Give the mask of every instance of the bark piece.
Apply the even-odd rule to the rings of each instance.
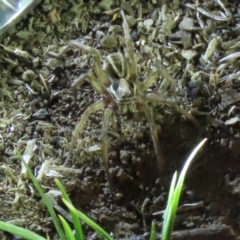
[[[173,232],[172,236],[172,240],[218,240],[236,240],[236,237],[231,227],[229,226],[221,225],[223,226],[214,226],[203,228],[198,228],[189,230],[185,230],[177,231]]]

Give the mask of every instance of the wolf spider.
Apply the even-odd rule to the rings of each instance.
[[[155,83],[160,75],[169,82],[173,90],[175,90],[175,81],[163,68],[150,72],[144,81],[141,82],[137,80],[137,62],[136,62],[134,45],[131,39],[129,27],[124,12],[121,10],[121,15],[123,20],[122,27],[123,25],[124,36],[126,47],[124,56],[121,52],[112,53],[108,55],[102,65],[102,57],[100,51],[94,48],[72,40],[67,47],[71,47],[75,46],[93,55],[94,61],[93,71],[83,74],[75,80],[72,85],[72,89],[74,90],[87,79],[94,89],[103,97],[89,106],[84,112],[79,123],[75,127],[70,145],[69,155],[65,164],[71,157],[73,153],[75,143],[80,133],[84,127],[91,114],[105,108],[103,118],[101,138],[102,146],[101,148],[102,152],[103,163],[108,181],[110,182],[110,177],[108,161],[108,151],[107,134],[108,124],[112,116],[117,113],[124,114],[127,112],[136,112],[140,111],[144,113],[147,121],[149,123],[151,136],[157,156],[157,164],[159,172],[163,169],[164,159],[161,147],[159,142],[157,128],[154,120],[152,107],[148,103],[152,101],[165,101],[161,98],[159,98],[158,93],[147,94],[146,90]]]

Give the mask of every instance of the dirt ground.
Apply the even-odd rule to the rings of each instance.
[[[63,207],[54,184],[54,178],[58,177],[67,189],[75,206],[98,223],[116,239],[148,239],[151,222],[155,220],[159,234],[162,226],[162,211],[165,207],[171,178],[175,170],[180,170],[184,162],[196,144],[206,137],[209,141],[194,161],[188,173],[174,230],[188,230],[218,226],[230,226],[235,235],[234,239],[240,236],[240,134],[239,130],[240,72],[239,61],[240,5],[235,1],[153,1],[111,1],[45,0],[10,32],[2,36],[0,47],[0,146],[1,154],[0,177],[0,220],[11,221],[43,235],[49,234],[53,239],[57,239],[52,223],[31,182],[26,175],[16,155],[17,150],[30,158],[29,164],[45,191],[55,196],[59,206]],[[154,71],[163,68],[169,75],[164,73],[156,75],[155,81],[139,97],[144,99],[152,93],[159,95],[158,101],[146,101],[147,109],[151,109],[152,117],[146,117],[134,95],[138,96],[139,90],[132,92],[126,102],[114,104],[106,103],[109,99],[105,87],[103,94],[95,91],[97,87],[87,81],[73,89],[74,80],[80,76],[91,72],[96,61],[92,54],[70,44],[73,40],[98,49],[105,61],[109,53],[120,52],[124,54],[125,67],[131,65],[128,58],[129,54],[124,36],[123,21],[121,10],[126,14],[137,63],[137,77],[132,80],[144,84]],[[73,131],[81,119],[86,108],[103,98],[105,106],[88,117],[83,129],[74,141],[73,152],[70,151]],[[110,184],[107,180],[106,169],[103,163],[102,146],[102,123],[107,123],[108,127],[107,134]],[[157,161],[157,156],[151,136],[151,129],[154,123],[164,158],[163,168],[159,171]],[[84,225],[85,239],[99,239],[90,228]],[[113,109],[113,114],[107,122],[103,120],[105,109]],[[132,106],[135,111],[127,111],[123,115],[119,109],[124,105]],[[17,239],[12,236],[2,233],[1,239]],[[97,77],[98,87],[102,88],[102,78]],[[110,79],[113,73],[107,72],[106,76]],[[116,64],[118,68],[121,63],[117,58]],[[124,72],[122,78],[130,76]],[[208,239],[202,236],[202,240]]]

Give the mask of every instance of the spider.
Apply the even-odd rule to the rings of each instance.
[[[80,122],[76,126],[71,140],[69,154],[65,164],[69,161],[73,153],[75,143],[80,133],[83,129],[90,115],[102,109],[104,109],[101,138],[102,147],[101,147],[103,163],[108,181],[111,181],[110,177],[108,159],[108,146],[107,135],[108,125],[111,119],[116,113],[123,114],[130,112],[143,112],[149,125],[151,136],[157,156],[157,162],[158,170],[161,172],[163,168],[164,159],[155,122],[153,116],[153,110],[149,103],[153,101],[159,101],[168,102],[159,96],[160,88],[157,93],[145,93],[157,80],[160,74],[168,82],[174,93],[175,85],[175,81],[163,68],[150,72],[147,76],[145,80],[141,82],[137,80],[138,71],[137,70],[137,62],[135,56],[135,52],[134,45],[130,36],[130,32],[126,17],[122,10],[121,14],[123,21],[122,25],[123,27],[125,44],[126,46],[124,54],[117,52],[109,54],[104,61],[103,61],[100,51],[92,47],[83,44],[77,41],[71,41],[67,48],[76,47],[93,55],[94,63],[93,69],[74,80],[72,86],[73,91],[74,89],[85,81],[89,81],[94,90],[99,93],[103,98],[88,106],[82,115]],[[66,51],[66,49],[59,54],[60,55]]]

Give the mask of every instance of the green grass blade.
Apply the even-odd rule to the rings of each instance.
[[[108,240],[112,240],[111,236],[106,232],[98,225],[88,217],[84,214],[76,209],[73,205],[64,199],[62,199],[64,203],[69,209],[69,210],[74,211],[75,214],[83,221],[91,227],[97,232],[101,235],[106,239]]]
[[[84,240],[84,237],[82,229],[81,223],[78,217],[75,213],[74,211],[70,210],[69,210],[72,217],[73,222],[75,231],[76,231],[76,239],[79,239]],[[66,192],[65,188],[64,187],[57,178],[56,180],[55,178],[55,182],[59,190],[61,191],[63,199],[64,199],[68,202],[72,204],[72,203]]]
[[[150,240],[156,240],[156,226],[154,221],[153,220],[151,227]]]
[[[176,183],[176,179],[175,181],[173,176],[172,184],[171,182],[170,192],[169,196],[172,196],[171,200],[169,197],[166,211],[166,216],[164,212],[164,220],[162,232],[162,240],[170,240],[176,215],[177,209],[179,202],[186,173],[190,165],[190,164],[196,155],[198,151],[202,148],[207,139],[204,139],[197,145],[191,153],[186,162],[181,172],[176,186],[174,190],[174,193],[172,193],[172,188]],[[177,173],[175,172],[174,176],[176,174]]]
[[[56,229],[60,238],[60,240],[66,240],[66,238],[63,230],[61,226],[58,218],[55,212],[51,203],[47,197],[45,195],[40,185],[35,178],[31,171],[31,170],[24,160],[22,156],[19,151],[17,151],[17,155],[18,157],[23,163],[26,168],[29,175],[29,176],[38,192],[43,200],[43,201],[47,208],[49,213],[51,216]]]
[[[18,226],[16,226],[12,224],[6,222],[0,221],[0,229],[4,231],[6,231],[12,234],[27,240],[47,240],[47,239],[31,231]]]
[[[208,139],[204,139],[197,145],[191,153],[183,167],[183,168],[179,176],[179,178],[174,192],[173,201],[173,210],[172,214],[175,215],[172,217],[173,219],[171,223],[171,227],[173,230],[173,226],[177,209],[178,205],[182,190],[183,185],[187,171],[191,163],[198,152],[203,146],[207,140]]]
[[[59,218],[63,226],[66,236],[68,240],[76,240],[75,236],[74,235],[71,228],[70,227],[66,220],[60,215],[58,215]],[[77,239],[78,240],[83,240],[81,239]]]
[[[192,161],[198,152],[203,146],[207,140],[206,138],[202,140],[194,149],[191,153],[186,162],[184,165],[184,166],[180,174],[178,182],[176,187],[176,191],[177,189],[180,195],[181,192],[181,188],[182,188],[186,173]]]
[[[162,236],[166,236],[166,233],[169,232],[169,227],[172,225],[170,225],[172,213],[172,205],[174,194],[175,189],[177,180],[177,171],[175,171],[174,175],[173,175],[171,183],[168,197],[167,206],[164,212],[163,219],[164,219],[163,223],[162,232]]]

